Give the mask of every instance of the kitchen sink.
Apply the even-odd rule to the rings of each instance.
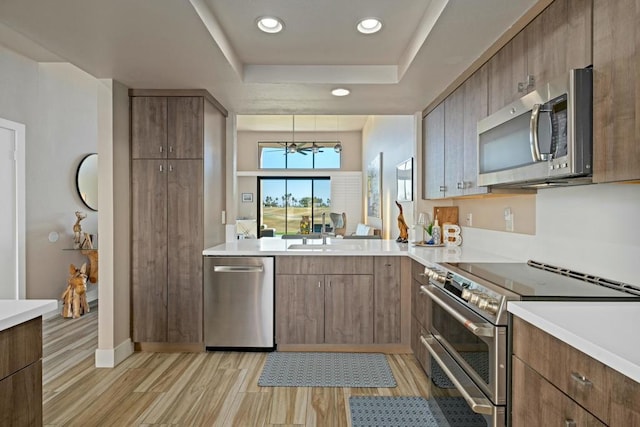
[[[342,244],[344,243],[336,244],[314,244],[290,244],[288,247],[289,250],[301,250],[312,251],[316,250],[329,251],[354,251],[363,250],[363,246],[356,244]]]

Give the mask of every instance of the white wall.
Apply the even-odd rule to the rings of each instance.
[[[510,258],[524,261],[531,259],[640,286],[639,272],[640,252],[640,230],[638,223],[640,216],[640,185],[626,184],[602,184],[596,185],[539,190],[536,199],[536,232],[534,236],[463,227],[464,245],[469,245]]]
[[[414,201],[420,196],[416,192],[416,142],[417,136],[414,116],[370,116],[363,129],[363,156],[362,160],[363,180],[363,204],[366,213],[366,171],[369,164],[378,154],[382,152],[382,187],[381,191],[382,203],[382,218],[367,217],[366,223],[383,230],[383,238],[388,239],[398,238],[399,232],[397,221],[399,210],[395,204],[397,198],[396,177],[396,165],[412,157],[414,158]],[[414,202],[406,202],[402,202],[404,218],[408,226],[413,223]]]
[[[82,223],[83,231],[97,233],[97,213],[91,213],[82,203],[76,192],[75,175],[79,161],[88,153],[97,151],[97,84],[95,79],[72,65],[55,63],[39,64],[0,46],[0,117],[26,124],[26,286],[28,298],[59,298],[66,285],[69,263],[80,264],[87,260],[81,254],[63,249],[72,247],[72,227],[75,221],[74,211],[80,210],[88,213],[88,217]],[[50,243],[47,237],[51,231],[57,231],[61,238],[55,243]],[[95,293],[95,288],[92,284],[89,289]]]

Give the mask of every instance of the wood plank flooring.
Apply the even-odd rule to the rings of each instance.
[[[98,311],[94,305],[91,312],[77,319],[50,318],[43,321],[43,416],[45,426],[350,426],[348,396],[365,395],[398,396],[431,396],[430,382],[411,353],[387,356],[398,385],[394,388],[354,388],[258,387],[257,382],[266,359],[266,353],[216,352],[208,353],[161,353],[137,352],[114,369],[94,368],[94,352],[97,347]]]

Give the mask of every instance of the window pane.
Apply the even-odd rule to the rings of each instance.
[[[329,231],[331,225],[329,213],[330,213],[330,199],[331,189],[330,180],[322,179],[317,179],[313,181],[314,213],[314,228],[321,232],[322,222],[322,213],[325,213],[325,231]]]
[[[286,207],[284,199],[282,197],[286,192],[286,180],[280,179],[264,179],[260,181],[261,183],[261,215],[260,224],[268,228],[274,228],[276,236],[286,233]]]
[[[318,148],[316,153],[313,152],[312,142],[299,141],[295,143],[297,148],[297,152],[289,153],[286,147],[290,146],[291,141],[283,142],[258,142],[259,151],[259,167],[263,169],[340,169],[341,153],[335,152],[334,147],[337,141],[320,142],[316,142]]]
[[[305,151],[300,151],[302,152],[290,153],[287,154],[287,169],[313,169],[313,153],[308,153]]]
[[[286,151],[284,147],[279,145],[276,143],[272,143],[268,145],[264,144],[259,144],[260,161],[259,163],[261,168],[270,169],[286,169]]]

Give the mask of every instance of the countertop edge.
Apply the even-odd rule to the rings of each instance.
[[[3,331],[12,327],[36,318],[50,311],[57,310],[58,306],[57,300],[0,300],[0,303],[7,304],[11,304],[15,311],[7,316],[0,316],[0,331]],[[19,306],[26,306],[24,309]]]
[[[549,334],[573,347],[589,356],[637,382],[640,382],[640,367],[634,363],[605,348],[549,319],[543,317],[527,308],[526,304],[543,304],[543,302],[509,302],[507,307],[508,311]]]

